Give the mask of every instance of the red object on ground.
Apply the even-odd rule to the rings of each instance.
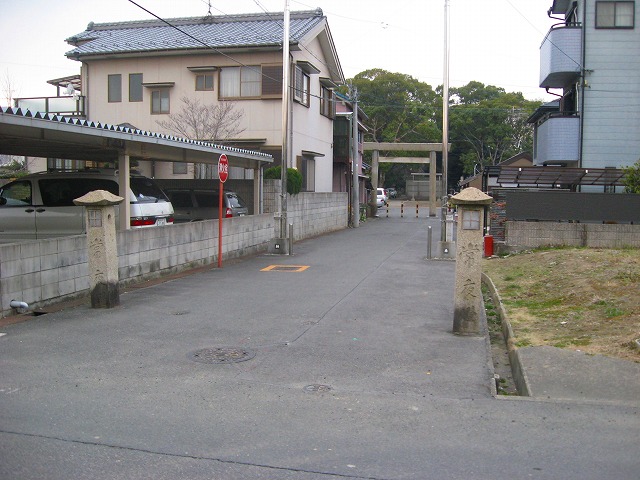
[[[484,236],[484,255],[485,257],[489,257],[493,256],[494,251],[494,247],[493,236],[491,235],[488,235]]]

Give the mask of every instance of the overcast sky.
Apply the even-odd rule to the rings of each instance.
[[[73,48],[64,39],[85,30],[88,22],[102,23],[106,22],[148,19],[152,17],[137,4],[163,18],[170,18],[206,15],[210,8],[213,15],[283,11],[286,0],[160,0],[104,0],[0,0],[2,27],[0,31],[0,104],[7,105],[5,81],[9,77],[16,90],[14,97],[55,96],[56,90],[45,81],[79,73],[80,63],[65,58],[64,53]],[[366,69],[378,68],[410,75],[435,87],[443,83],[444,24],[444,0],[290,0],[291,11],[321,8],[326,15],[345,76],[349,78]],[[552,23],[546,13],[553,0],[449,0],[450,38],[450,87],[461,86],[473,80],[502,87],[508,92],[522,92],[526,98],[546,100],[552,98],[538,87],[539,63],[539,47]]]

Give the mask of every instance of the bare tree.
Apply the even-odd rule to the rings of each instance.
[[[3,96],[6,101],[6,106],[13,106],[13,99],[17,96],[18,92],[15,81],[7,69],[4,74],[1,81],[1,85]]]
[[[18,89],[15,80],[10,74],[8,68],[0,80],[0,87],[2,91],[3,98],[6,102],[6,106],[13,107],[13,101],[18,93]],[[7,166],[9,165],[15,167],[14,170],[26,170],[28,166],[27,164],[26,157],[13,155],[0,155],[0,165]]]
[[[206,141],[223,144],[244,131],[240,126],[240,122],[244,115],[244,112],[237,110],[235,104],[227,101],[206,105],[197,100],[193,100],[185,96],[181,98],[182,106],[179,113],[167,115],[169,119],[155,122],[161,127],[179,136],[194,140]]]
[[[162,128],[179,136],[193,140],[206,141],[219,144],[224,144],[244,131],[240,126],[240,122],[244,116],[244,112],[236,109],[234,102],[222,101],[215,105],[211,104],[206,105],[197,100],[193,100],[183,95],[181,108],[178,114],[169,114],[168,119],[155,122]],[[214,178],[214,169],[212,165],[206,164],[195,164],[195,178]]]

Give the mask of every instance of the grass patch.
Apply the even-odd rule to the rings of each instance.
[[[640,280],[640,249],[597,249],[569,248],[543,248],[520,254],[483,260],[483,270],[492,279],[502,298],[519,346],[553,345],[562,348],[578,348],[586,353],[607,355],[640,361],[640,350],[633,348],[633,340],[640,337],[640,296],[637,291]]]

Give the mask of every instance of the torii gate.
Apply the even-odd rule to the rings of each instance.
[[[378,174],[379,162],[394,163],[402,163],[429,164],[429,216],[435,216],[436,208],[436,152],[443,152],[443,143],[401,143],[379,142],[364,142],[363,147],[363,151],[373,151],[371,180],[373,191],[377,193],[378,183]],[[379,151],[388,151],[429,152],[429,157],[379,157]],[[373,213],[377,212],[376,197],[372,196],[371,205]],[[450,150],[451,143],[447,146]]]

